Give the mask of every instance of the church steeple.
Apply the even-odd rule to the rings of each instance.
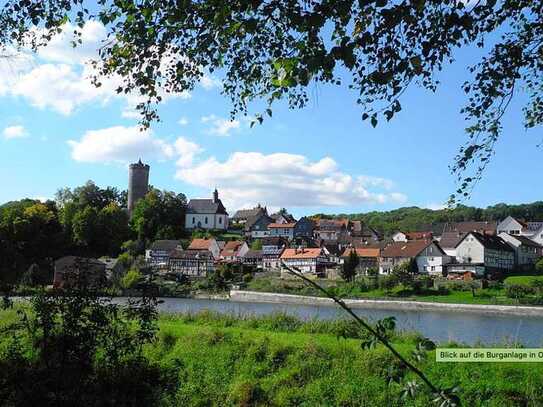
[[[219,199],[219,194],[217,189],[216,187],[213,193],[213,199],[214,203],[218,203]]]

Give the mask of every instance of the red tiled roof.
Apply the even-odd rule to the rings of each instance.
[[[432,239],[433,234],[431,233],[433,232],[405,232],[406,238],[409,240],[415,240]]]
[[[192,240],[192,241],[188,248],[188,250],[209,250],[211,242],[215,240],[213,239],[203,239],[199,238]]]
[[[358,257],[379,257],[380,255],[380,249],[378,248],[367,248],[359,247],[357,248],[346,248],[342,255],[342,257],[348,257],[353,250],[356,250]]]
[[[268,228],[294,228],[296,224],[297,223],[287,223],[283,224],[279,223],[270,223],[268,226]]]
[[[237,253],[239,249],[243,244],[245,242],[241,241],[228,241],[230,242],[226,242],[225,246],[221,252],[221,256],[225,257],[230,256],[235,256]]]
[[[315,258],[320,256],[322,252],[322,248],[315,248],[293,249],[289,248],[284,250],[281,256],[281,259],[298,259]]]

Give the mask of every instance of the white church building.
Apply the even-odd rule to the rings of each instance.
[[[188,229],[224,230],[228,230],[229,220],[227,211],[219,198],[219,195],[217,189],[214,190],[212,199],[191,199],[188,204],[185,219],[185,228]]]

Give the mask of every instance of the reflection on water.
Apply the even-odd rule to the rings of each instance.
[[[409,331],[417,331],[437,342],[455,341],[471,345],[479,343],[485,345],[511,343],[516,342],[531,347],[543,346],[543,317],[498,316],[474,313],[463,313],[451,311],[406,311],[390,310],[362,309],[356,308],[355,312],[371,321],[388,316],[396,317],[398,329]],[[322,306],[236,302],[220,300],[186,299],[176,298],[162,298],[163,302],[160,306],[160,311],[175,313],[196,312],[204,310],[208,310],[240,316],[255,315],[262,315],[281,312],[296,316],[305,320],[316,318],[321,319],[336,319],[345,317],[345,312],[335,306]]]

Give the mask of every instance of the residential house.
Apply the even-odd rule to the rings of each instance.
[[[451,264],[448,269],[448,273],[461,273],[470,272],[480,277],[487,276],[492,276],[513,270],[515,262],[515,251],[500,237],[493,235],[484,234],[477,232],[468,232],[458,244],[456,248],[456,264]]]
[[[324,251],[324,252],[328,258],[330,263],[337,264],[335,265],[341,264],[341,257],[344,251],[344,250],[347,245],[331,240],[333,241],[320,241],[320,246]]]
[[[274,213],[269,216],[273,219],[273,223],[280,223],[284,224],[291,223],[296,223],[296,220],[292,215],[285,211],[281,211],[283,212]]]
[[[229,223],[228,213],[227,212],[219,197],[217,189],[215,189],[212,199],[191,199],[188,204],[185,219],[185,228],[190,230],[193,229],[220,230],[227,230]]]
[[[505,233],[511,235],[520,235],[527,229],[527,224],[524,222],[516,219],[509,215],[508,217],[501,221],[497,226],[497,234]]]
[[[504,232],[511,235],[521,235],[526,237],[530,239],[540,245],[543,245],[543,222],[526,221],[526,222],[509,216],[499,223],[497,230],[499,234],[500,233]]]
[[[280,264],[281,262],[280,257],[283,252],[288,245],[288,241],[280,237],[268,237],[261,240],[262,244],[262,253],[263,269],[267,270],[274,269],[280,269]]]
[[[106,267],[105,263],[96,259],[76,256],[65,256],[58,259],[54,262],[53,288],[59,288],[70,289],[75,288],[79,289],[86,288],[98,288],[104,286],[107,278],[106,273]]]
[[[263,215],[267,216],[268,215],[266,207],[262,207],[259,203],[256,208],[248,209],[242,209],[237,211],[231,219],[232,223],[238,225],[245,225],[249,219],[258,217]]]
[[[543,255],[543,246],[525,236],[509,234],[505,232],[502,232],[498,235],[513,248],[515,252],[515,264],[520,268],[528,270],[532,269],[535,264]]]
[[[244,231],[246,236],[252,239],[258,239],[270,236],[271,232],[267,227],[274,222],[272,218],[265,214],[260,214],[248,219],[244,226]]]
[[[155,268],[161,269],[165,269],[169,267],[169,257],[171,252],[176,249],[182,249],[181,241],[177,240],[155,240],[145,252],[145,261],[148,266]]]
[[[249,266],[253,267],[257,269],[262,269],[263,265],[263,254],[262,250],[255,250],[249,249],[244,255],[241,259],[243,265],[245,266]]]
[[[316,223],[316,228],[314,232],[316,237],[323,240],[328,241],[336,241],[340,239],[344,236],[349,234],[348,229],[349,221],[346,219],[318,219]]]
[[[188,250],[199,251],[207,251],[211,252],[212,256],[216,260],[220,259],[220,248],[217,242],[214,238],[209,239],[203,238],[199,238],[197,239],[193,239],[188,248]]]
[[[457,232],[444,232],[441,236],[440,241],[439,239],[439,244],[446,254],[452,258],[456,258],[456,247],[463,238],[464,234]]]
[[[375,230],[367,225],[363,221],[357,220],[349,222],[351,223],[350,234],[353,238],[359,238],[365,243],[372,243],[379,242],[382,238],[380,234]]]
[[[379,274],[390,274],[394,268],[406,262],[415,261],[417,270],[420,274],[442,275],[445,270],[445,265],[451,260],[441,248],[437,242],[430,240],[413,240],[405,242],[395,242],[391,243],[382,250],[379,262]]]
[[[174,249],[170,255],[170,272],[180,274],[192,278],[203,278],[209,275],[215,271],[215,260],[212,253],[207,250],[195,250],[187,249],[189,250]]]
[[[357,267],[357,273],[365,275],[369,269],[378,269],[378,264],[381,250],[377,247],[350,247],[346,248],[341,256],[343,265],[349,257],[353,251],[358,255],[359,264]]]
[[[282,263],[289,267],[294,267],[302,273],[313,273],[319,275],[324,275],[326,268],[330,263],[328,257],[327,257],[323,248],[303,248],[299,249],[295,248],[287,248],[282,252],[281,259]],[[282,273],[286,272],[286,268],[283,268]]]
[[[225,247],[221,250],[220,256],[221,260],[228,262],[236,262],[241,261],[241,258],[246,254],[249,249],[248,244],[244,241],[230,241],[225,243]]]
[[[291,240],[294,238],[294,230],[296,223],[271,223],[268,225],[268,229],[270,232],[269,236],[274,237],[282,237]]]
[[[306,217],[303,217],[297,221],[295,225],[293,233],[295,238],[305,237],[306,238],[312,238],[314,231],[315,227],[315,223],[310,219]]]
[[[404,242],[412,240],[432,240],[433,237],[432,232],[408,232],[396,231],[392,236],[393,241],[398,242]]]

